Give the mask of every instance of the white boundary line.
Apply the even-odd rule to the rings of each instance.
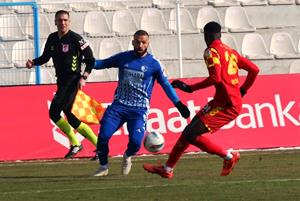
[[[60,192],[77,191],[75,192],[82,191],[90,191],[101,190],[132,189],[139,189],[150,188],[163,187],[182,186],[186,186],[186,184],[182,184],[166,183],[168,184],[154,185],[147,185],[127,186],[122,186],[106,187],[86,188],[79,188],[81,189],[76,188],[56,189],[48,190],[42,189],[44,190],[25,191],[21,191],[1,192],[0,195],[21,194],[30,194],[34,193],[36,194],[45,193]],[[300,178],[296,178],[292,179],[277,179],[257,180],[247,180],[227,181],[217,181],[211,182],[211,184],[224,184],[228,185],[232,184],[236,184],[257,183],[277,183],[294,182],[292,181],[300,182]],[[210,182],[201,182],[201,181],[196,184],[200,184],[205,185],[210,183]]]
[[[70,160],[60,159],[56,159],[36,160],[29,160],[21,161],[23,160],[11,161],[4,161],[0,162],[0,167],[7,166],[29,165],[36,164],[43,164],[47,165],[58,164],[73,164],[72,162],[76,161],[76,163],[86,163],[88,159],[89,158],[75,158]],[[283,147],[276,147],[278,148],[262,149],[239,149],[235,151],[244,152],[268,152],[283,151],[300,150],[300,147],[287,147],[289,148]],[[146,159],[144,158],[151,157],[156,157],[154,156],[161,157],[165,157],[169,155],[167,154],[159,154],[155,155],[149,154],[141,154],[143,155],[138,155],[132,160],[137,161],[142,161]],[[197,154],[206,155],[211,155],[204,152],[199,151],[201,152],[189,152],[185,153],[182,157],[183,159],[194,158],[190,155],[199,155]],[[124,156],[120,155],[118,156],[114,156],[111,158],[120,158]],[[94,162],[97,164],[99,163],[96,161],[90,161],[91,163]],[[113,160],[112,163],[114,162]]]

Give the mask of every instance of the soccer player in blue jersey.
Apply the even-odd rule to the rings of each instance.
[[[140,149],[146,128],[147,116],[150,105],[150,100],[154,83],[156,79],[169,98],[174,104],[184,118],[188,118],[190,115],[190,111],[179,99],[174,90],[169,82],[159,61],[146,51],[149,45],[149,36],[147,32],[143,30],[138,30],[134,35],[132,42],[134,50],[122,52],[103,60],[97,60],[94,69],[102,69],[115,67],[119,69],[119,78],[118,85],[115,91],[114,99],[111,105],[107,108],[101,121],[100,131],[98,137],[97,152],[100,163],[100,168],[92,175],[97,176],[104,176],[108,175],[108,156],[109,150],[108,143],[114,132],[118,130],[126,121],[129,134],[129,142],[126,150],[123,156],[122,169],[122,175],[128,175],[131,169],[131,157],[135,155]]]

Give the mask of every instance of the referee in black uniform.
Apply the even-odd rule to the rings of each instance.
[[[57,31],[48,36],[43,54],[38,58],[31,60],[29,59],[26,63],[26,68],[31,68],[35,65],[41,65],[48,62],[51,57],[54,64],[57,80],[57,90],[50,107],[49,114],[51,119],[69,138],[71,146],[69,151],[65,156],[65,158],[71,158],[81,150],[82,150],[82,145],[78,140],[72,128],[74,128],[95,145],[97,144],[97,137],[89,126],[81,121],[70,112],[76,95],[79,88],[84,85],[94,65],[95,61],[92,50],[87,42],[78,34],[70,30],[70,19],[69,12],[62,10],[58,10],[55,15],[55,24],[57,27]],[[86,67],[82,75],[81,73],[81,65],[83,58],[86,64]],[[62,110],[68,119],[66,121],[60,114]]]

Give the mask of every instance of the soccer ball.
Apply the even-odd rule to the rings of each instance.
[[[144,141],[144,146],[148,151],[153,153],[158,152],[163,149],[165,140],[164,139],[163,135],[158,132],[157,132],[154,131],[147,134],[146,135]]]

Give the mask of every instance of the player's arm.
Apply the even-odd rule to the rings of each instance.
[[[252,86],[259,72],[259,69],[254,63],[242,56],[240,56],[238,60],[238,65],[240,69],[243,69],[247,71],[248,73],[246,78],[244,82],[241,86],[240,89],[242,97],[243,96],[247,93],[248,89]]]
[[[118,53],[118,54],[112,56],[108,58],[100,60],[101,59],[96,59],[95,64],[93,68],[94,69],[99,70],[107,68],[118,67],[119,65],[119,60],[121,59],[122,55],[122,53]]]
[[[156,73],[158,74],[157,78],[158,82],[162,87],[164,91],[168,97],[173,103],[176,107],[180,113],[184,118],[188,118],[190,116],[190,112],[186,105],[185,105],[181,102],[172,86],[169,82],[166,75],[161,67],[159,67],[160,70]]]
[[[49,36],[46,42],[44,50],[41,56],[37,58],[32,60],[28,59],[28,61],[26,63],[26,67],[29,68],[30,68],[37,65],[41,65],[49,61],[51,57],[50,52],[50,42],[51,38]]]
[[[208,87],[218,83],[221,81],[221,67],[220,63],[219,56],[216,50],[211,48],[212,49],[206,49],[204,54],[204,58],[208,69],[209,75],[210,76],[206,78],[202,81],[191,85],[189,85],[179,80],[175,80],[171,83],[174,88],[177,88],[183,91],[190,93],[194,92],[194,91]]]
[[[200,82],[193,84],[189,87],[191,87],[191,91],[195,91],[201,89],[209,87],[218,83],[221,81],[221,70],[220,57],[215,49],[211,48],[207,48],[204,53],[204,58],[207,68],[208,68],[209,76]]]
[[[91,72],[95,64],[95,59],[93,55],[93,52],[88,42],[84,40],[84,39],[80,37],[78,40],[77,38],[80,50],[81,51],[84,58],[83,60],[86,65],[84,72],[82,76],[82,77],[85,81]]]

